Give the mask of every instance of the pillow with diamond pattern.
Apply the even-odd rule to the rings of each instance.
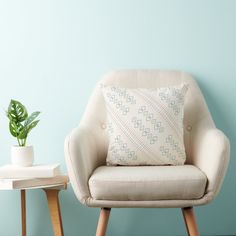
[[[109,146],[106,160],[108,165],[183,165],[186,159],[183,136],[184,99],[188,88],[188,84],[183,84],[179,86],[165,87],[153,89],[147,89],[141,88],[133,89],[110,86],[103,86],[102,90],[105,99],[107,111],[107,123],[109,138]]]

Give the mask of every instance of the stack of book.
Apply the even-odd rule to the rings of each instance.
[[[52,165],[36,165],[29,167],[23,167],[11,165],[0,166],[0,189],[18,189],[31,188],[43,186],[53,186],[65,184],[68,182],[68,176],[64,175],[62,175],[60,170],[60,166],[59,164],[56,164]]]

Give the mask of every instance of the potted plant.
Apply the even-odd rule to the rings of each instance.
[[[11,134],[11,135],[17,139],[18,145],[12,146],[11,151],[11,158],[12,164],[22,166],[32,166],[34,158],[33,146],[27,146],[26,143],[29,132],[38,124],[39,120],[35,120],[38,116],[41,113],[38,111],[34,112],[30,115],[29,116],[27,110],[23,104],[18,101],[14,100],[11,100],[7,112],[6,110],[6,114],[9,119],[9,130]]]

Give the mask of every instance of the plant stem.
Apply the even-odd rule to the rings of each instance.
[[[26,137],[23,141],[23,146],[26,146]]]
[[[18,145],[21,146],[20,140],[19,140],[17,136]]]
[[[19,146],[25,146],[26,144],[26,139],[18,139],[17,137],[17,139]]]

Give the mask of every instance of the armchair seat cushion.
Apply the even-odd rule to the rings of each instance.
[[[204,194],[207,181],[207,177],[201,170],[194,166],[190,165],[185,165],[181,166],[101,166],[96,169],[95,170],[89,180],[89,187],[92,198],[99,200],[133,201],[160,200],[179,200],[200,199]]]

